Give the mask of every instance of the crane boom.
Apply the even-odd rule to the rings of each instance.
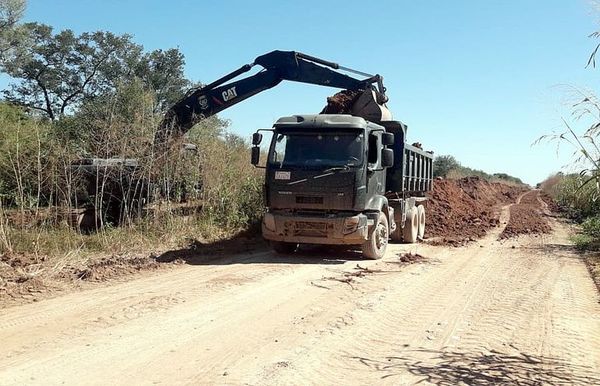
[[[155,136],[155,143],[164,143],[172,134],[182,134],[186,132],[198,122],[230,107],[260,92],[274,87],[284,80],[306,83],[356,91],[365,91],[367,95],[372,95],[373,102],[379,107],[374,110],[382,109],[380,118],[378,111],[375,115],[375,120],[384,120],[389,113],[384,105],[387,101],[383,79],[380,75],[371,75],[344,67],[339,64],[294,51],[280,51],[276,50],[260,56],[255,59],[253,63],[247,64],[207,85],[192,90],[183,98],[172,106],[166,113]],[[242,74],[247,72],[257,65],[261,66],[262,70],[255,74],[236,81],[229,82]],[[350,72],[367,77],[366,79],[357,79],[334,70]],[[371,105],[369,118],[373,119],[373,110]]]

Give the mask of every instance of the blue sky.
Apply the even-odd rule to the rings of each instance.
[[[491,172],[506,172],[534,184],[568,163],[570,151],[564,149],[557,157],[555,145],[530,146],[541,135],[560,128],[560,116],[567,114],[564,107],[565,85],[598,90],[600,69],[585,69],[586,60],[597,42],[587,36],[599,27],[600,14],[589,0],[431,1],[265,1],[49,0],[29,0],[26,20],[47,23],[58,29],[70,28],[78,32],[101,29],[130,34],[147,49],[179,47],[186,57],[186,75],[194,81],[209,82],[273,49],[297,50],[367,72],[383,74],[390,101],[388,105],[396,118],[409,125],[409,141],[417,141],[437,154],[453,154],[463,165]],[[336,90],[309,85],[286,83],[256,96],[220,114],[231,121],[231,130],[247,138],[257,128],[269,127],[278,117],[298,113],[316,113],[323,107],[326,97]],[[4,77],[0,86],[7,85]]]

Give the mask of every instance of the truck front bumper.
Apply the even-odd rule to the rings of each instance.
[[[362,214],[348,216],[324,217],[266,213],[262,222],[262,229],[263,237],[268,240],[295,243],[320,244],[341,245],[358,245],[363,243],[368,237],[369,226],[373,224],[373,220],[369,220],[366,215]]]

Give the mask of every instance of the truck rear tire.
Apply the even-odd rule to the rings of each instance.
[[[418,209],[414,206],[407,214],[406,223],[405,221],[403,232],[403,238],[406,243],[413,243],[417,242],[418,232],[419,228],[419,224]]]
[[[418,238],[423,239],[424,237],[426,219],[425,208],[423,205],[418,205],[417,209],[418,213]]]
[[[281,254],[289,254],[293,253],[297,249],[298,245],[297,243],[292,243],[277,241],[271,241],[270,243],[272,248],[276,253]]]
[[[388,244],[389,230],[388,220],[384,213],[380,213],[377,221],[367,239],[362,246],[362,252],[363,256],[369,259],[381,259],[384,255]]]

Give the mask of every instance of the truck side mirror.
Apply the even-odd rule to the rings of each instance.
[[[257,166],[259,162],[260,158],[260,147],[258,146],[253,146],[251,149],[251,164],[255,166]]]
[[[263,136],[261,133],[255,132],[252,137],[252,145],[256,146],[260,145],[260,144],[262,140]]]
[[[381,156],[381,164],[383,168],[392,167],[394,164],[394,153],[392,149],[389,149],[385,148],[387,149],[382,149]]]
[[[387,133],[382,133],[382,141],[383,145],[388,146],[389,146],[393,145],[395,140],[394,135],[393,133],[389,133],[385,132]]]

